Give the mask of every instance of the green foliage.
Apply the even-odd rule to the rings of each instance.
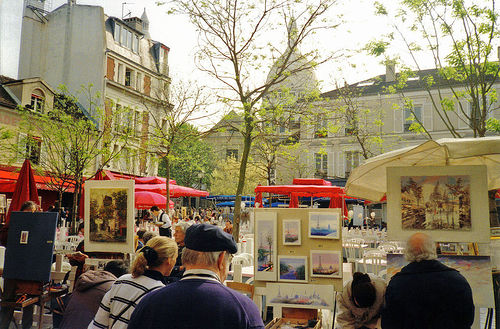
[[[486,123],[487,123],[487,130],[493,132],[500,133],[500,122],[498,119],[494,118],[489,118]]]
[[[215,195],[220,194],[234,194],[235,188],[237,184],[239,176],[239,161],[229,156],[225,161],[222,161],[217,164],[215,169],[212,173],[212,178],[210,184],[210,193]],[[262,185],[266,185],[266,181],[262,176],[260,169],[250,161],[247,167],[247,173],[245,177],[245,187],[242,192],[242,195],[253,195],[255,187],[260,184]]]
[[[207,185],[210,183],[210,178],[215,166],[214,158],[210,156],[213,151],[209,145],[200,139],[200,134],[197,128],[189,124],[185,124],[180,129],[179,133],[188,137],[179,142],[177,141],[172,144],[172,156],[170,164],[170,173],[172,178],[176,180],[178,185],[192,186],[200,188],[200,184]],[[166,164],[164,160],[161,160],[159,166],[159,176],[166,176]]]

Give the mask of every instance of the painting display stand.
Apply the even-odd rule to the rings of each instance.
[[[273,318],[282,318],[284,308],[313,309],[329,309],[334,317],[336,291],[341,292],[343,287],[342,272],[342,264],[341,209],[314,209],[287,208],[283,209],[254,209],[255,222],[254,263],[254,282],[256,295],[266,295],[266,305],[260,305],[259,298],[255,299],[257,304],[265,311],[267,305],[273,306]],[[303,303],[292,298],[276,299],[278,288],[287,294],[299,295],[309,300]],[[313,305],[309,301],[314,299],[323,301]],[[283,270],[280,276],[280,269],[291,269],[283,275]],[[267,256],[266,262],[261,261],[263,254]],[[303,266],[305,266],[305,275],[298,275],[304,271]]]

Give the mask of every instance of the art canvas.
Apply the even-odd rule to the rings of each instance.
[[[282,223],[283,241],[283,245],[301,245],[301,224],[300,220],[283,220]]]
[[[277,276],[276,264],[277,254],[277,216],[275,212],[260,212],[255,214],[255,258],[256,258],[254,271],[256,280],[275,281]]]
[[[85,185],[85,250],[89,251],[133,253],[134,217],[134,183],[131,179],[130,181],[88,181]]]
[[[307,260],[307,256],[278,256],[279,268],[279,281],[302,282],[308,282]]]
[[[401,216],[403,229],[422,230],[448,230],[471,231],[471,181],[469,175],[450,175],[448,176],[401,176]]]
[[[486,308],[490,307],[494,307],[494,302],[491,269],[491,261],[489,256],[472,256],[440,255],[437,260],[444,264],[459,271],[466,279],[471,287],[473,294],[474,305],[477,307],[482,307]],[[402,254],[387,254],[387,276],[388,280],[405,266],[408,264],[408,263]]]
[[[271,305],[285,307],[302,308],[325,309],[333,310],[335,303],[335,293],[332,285],[295,284],[293,283],[267,283],[266,290],[266,300]]]
[[[339,239],[339,223],[340,225],[339,217],[340,217],[338,212],[332,212],[324,213],[326,212],[318,213],[313,212],[309,214],[309,238],[328,239]]]
[[[340,251],[316,250],[310,250],[310,259],[311,277],[334,278],[342,278],[342,260]]]
[[[489,215],[486,166],[477,165],[473,166],[429,166],[387,167],[387,239],[401,241],[410,237],[415,232],[424,231],[438,242],[470,242],[489,243]]]

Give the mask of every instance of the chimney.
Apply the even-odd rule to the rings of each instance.
[[[138,31],[143,32],[143,23],[141,19],[137,17],[130,17],[132,18],[128,18],[124,19],[127,25],[134,29]]]
[[[68,5],[70,6],[74,6],[76,4],[76,0],[68,0]]]
[[[394,61],[387,61],[386,64],[386,72],[385,81],[388,82],[392,82],[396,80],[396,66]]]

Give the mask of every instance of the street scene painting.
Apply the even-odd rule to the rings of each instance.
[[[445,265],[459,271],[465,278],[471,287],[473,294],[474,305],[477,307],[489,308],[494,307],[493,287],[491,271],[491,260],[489,256],[471,256],[439,255],[438,260]],[[387,254],[387,280],[388,280],[402,269],[408,263],[402,254]]]
[[[127,188],[94,188],[90,190],[90,241],[99,242],[116,242],[125,243],[127,236]]]
[[[309,213],[309,238],[335,239],[339,239],[339,214],[335,212],[328,213]]]
[[[276,280],[276,272],[275,268],[277,247],[277,240],[276,213],[269,213],[265,214],[260,214],[256,219],[256,230],[255,235],[256,239],[255,244],[256,246],[257,260],[255,268],[256,279],[263,280]]]
[[[307,282],[307,256],[279,256],[279,280],[282,281],[303,282]]]
[[[266,300],[268,300],[270,305],[275,305],[284,307],[333,309],[334,303],[334,290],[332,285],[295,284],[291,283],[268,283],[266,287]]]
[[[310,254],[311,264],[311,277],[336,278],[340,278],[342,275],[342,265],[341,256],[340,252],[336,251],[316,250],[311,250]]]
[[[471,199],[470,195],[471,187],[470,175],[455,175],[453,176],[401,176],[401,208],[402,230],[436,230],[467,231],[471,231]]]
[[[301,245],[301,224],[300,220],[283,220],[282,225],[283,225],[282,229],[283,235],[283,245]]]

